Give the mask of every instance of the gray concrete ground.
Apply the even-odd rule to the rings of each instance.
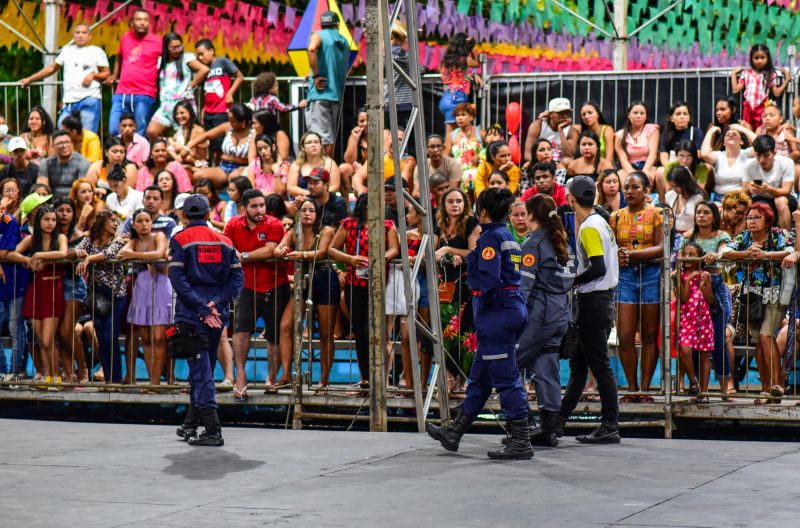
[[[193,448],[177,440],[171,427],[157,426],[0,420],[0,526],[13,527],[236,527],[276,526],[367,527],[580,527],[593,526],[660,527],[795,527],[800,513],[800,448],[797,444],[644,439],[626,439],[618,446],[582,446],[569,436],[558,449],[539,449],[531,462],[491,462],[484,453],[499,444],[499,436],[477,435],[466,437],[458,454],[447,453],[425,436],[411,433],[372,434],[363,432],[270,430],[246,428],[226,428],[224,448]]]

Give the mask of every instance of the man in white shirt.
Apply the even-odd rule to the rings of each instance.
[[[58,127],[64,118],[74,112],[79,113],[83,128],[98,133],[101,111],[101,84],[110,74],[108,58],[105,52],[100,48],[89,44],[91,37],[90,27],[86,24],[78,24],[73,31],[74,44],[69,44],[60,51],[55,61],[38,72],[20,81],[23,88],[36,81],[44,79],[54,74],[63,66],[63,98],[64,106],[59,116]]]
[[[797,201],[792,191],[794,180],[794,163],[790,158],[775,154],[775,141],[770,135],[760,135],[753,142],[753,150],[756,158],[746,162],[743,183],[744,188],[752,197],[754,201],[762,201],[770,204],[777,213],[779,226],[784,229],[790,229],[791,212],[797,208]]]
[[[121,167],[115,167],[107,176],[108,185],[113,192],[106,197],[106,205],[109,210],[113,211],[124,221],[129,217],[138,209],[143,207],[143,193],[132,188],[128,185],[125,172]]]

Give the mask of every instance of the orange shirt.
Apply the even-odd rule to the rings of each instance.
[[[615,234],[618,246],[636,250],[646,249],[657,245],[655,238],[655,227],[663,224],[663,215],[661,209],[648,204],[645,208],[635,213],[631,213],[626,207],[611,214],[610,225]]]

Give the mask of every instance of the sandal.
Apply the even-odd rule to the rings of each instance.
[[[280,380],[271,387],[276,391],[280,389],[284,389],[289,388],[292,386],[292,380]]]
[[[770,395],[774,397],[781,398],[784,394],[784,388],[779,385],[775,384],[770,389]]]
[[[692,383],[687,391],[688,395],[693,396],[697,396],[700,394],[700,390],[699,386],[695,383]]]
[[[697,396],[693,401],[693,403],[698,404],[709,404],[710,402],[709,398],[706,396]]]
[[[248,388],[246,384],[242,389],[233,388],[233,396],[234,402],[240,403],[246,401],[248,396],[247,395],[247,390]]]
[[[638,397],[633,395],[624,395],[619,399],[619,403],[639,403],[639,400],[640,401]]]
[[[644,396],[639,396],[639,403],[654,403],[654,399],[652,396],[646,395],[642,395]]]

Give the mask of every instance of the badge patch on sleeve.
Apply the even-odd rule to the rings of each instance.
[[[486,260],[490,260],[494,258],[496,253],[495,252],[494,248],[490,247],[486,247],[482,252],[481,254],[482,258]]]
[[[221,263],[222,261],[222,248],[219,246],[198,246],[198,263],[204,264]]]
[[[530,254],[525,254],[523,257],[522,262],[524,266],[528,267],[532,266],[535,262],[535,258],[534,255]]]

